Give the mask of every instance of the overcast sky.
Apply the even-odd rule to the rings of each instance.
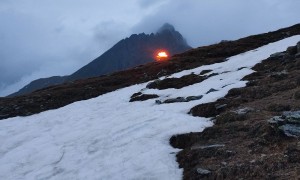
[[[215,43],[224,40],[236,39],[249,35],[265,32],[292,25],[300,22],[300,15],[299,10],[300,0],[257,0],[253,1],[245,0],[128,0],[49,0],[0,0],[0,97],[16,91],[34,79],[56,75],[66,75],[70,74],[103,53],[118,41],[134,33],[148,33],[155,32],[163,23],[168,22],[174,25],[177,30],[186,38],[189,44],[193,47]]]

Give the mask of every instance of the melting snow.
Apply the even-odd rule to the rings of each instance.
[[[294,36],[230,58],[225,62],[204,66],[195,69],[183,71],[170,76],[179,77],[193,73],[198,74],[203,70],[211,69],[213,73],[219,74],[200,83],[188,86],[181,89],[169,89],[163,90],[145,89],[146,83],[124,88],[89,100],[77,102],[56,110],[47,111],[39,114],[27,117],[18,117],[0,121],[0,179],[122,179],[181,179],[182,171],[176,162],[175,155],[180,150],[172,148],[169,144],[169,138],[175,134],[190,132],[201,131],[206,127],[213,126],[209,119],[189,116],[187,112],[195,105],[214,101],[226,95],[229,90],[233,88],[244,87],[246,82],[240,80],[245,76],[252,73],[251,67],[269,57],[273,53],[283,51],[289,46],[295,45],[300,40],[300,36]],[[204,95],[202,99],[183,103],[163,104],[155,104],[155,99],[139,102],[129,103],[130,96],[141,90],[145,93],[154,93],[159,95],[161,100],[169,98]],[[219,90],[208,94],[204,94],[211,88]]]

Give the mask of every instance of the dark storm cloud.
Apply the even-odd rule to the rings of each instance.
[[[139,6],[134,8],[135,1],[127,2],[121,2],[117,0],[111,0],[106,2],[95,0],[66,0],[62,1],[44,0],[38,1],[30,0],[24,1],[0,1],[0,22],[1,26],[0,31],[0,95],[6,95],[15,91],[22,87],[34,79],[56,75],[64,75],[72,73],[77,69],[86,64],[98,56],[120,39],[130,34],[129,30],[133,23],[139,20],[137,14],[144,14],[139,11]]]
[[[65,0],[61,1],[55,0],[24,0],[16,1],[0,0],[0,96],[14,92],[34,79],[48,76],[69,74],[98,56],[121,39],[131,34],[144,32],[148,33],[155,32],[163,23],[168,22],[174,25],[186,38],[189,44],[195,47],[206,44],[216,43],[224,39],[228,40],[273,30],[300,22],[300,14],[298,9],[300,5],[300,0],[258,0],[254,1],[244,0],[155,0],[130,0],[126,1],[114,0],[107,1],[97,0]]]
[[[143,31],[148,33],[153,31],[164,22],[168,22],[174,25],[184,36],[190,44],[195,47],[202,45],[219,42],[220,40],[227,39],[227,40],[240,38],[251,34],[255,34],[278,29],[279,28],[295,24],[300,22],[300,14],[298,8],[300,5],[300,1],[296,0],[288,0],[284,1],[280,0],[259,0],[255,1],[237,0],[213,0],[209,1],[203,0],[188,0],[190,1],[173,0],[163,6],[156,14],[145,17],[142,21],[133,28],[134,33]]]
[[[75,67],[79,67],[77,63],[79,57],[88,57],[88,53],[77,51],[85,48],[83,47],[68,45],[73,43],[72,38],[64,38],[67,36],[72,36],[72,35],[64,33],[62,28],[60,31],[55,30],[56,26],[49,21],[45,22],[25,14],[6,12],[2,12],[0,15],[0,23],[5,25],[0,28],[0,60],[1,64],[0,69],[1,74],[0,79],[2,89],[8,85],[20,82],[22,86],[34,79],[40,77],[45,77],[51,75],[54,73],[60,74],[64,71],[69,74]],[[5,91],[9,91],[15,88],[9,88]]]

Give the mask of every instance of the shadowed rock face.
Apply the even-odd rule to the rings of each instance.
[[[191,49],[191,48],[186,42],[182,35],[171,25],[166,23],[160,28],[156,34],[151,34],[149,35],[144,33],[138,34],[134,34],[127,38],[120,41],[116,44],[110,49],[100,56],[88,64],[78,70],[74,73],[69,76],[62,77],[58,76],[47,78],[39,79],[32,82],[17,92],[10,95],[10,97],[26,94],[34,91],[40,89],[54,85],[56,85],[80,79],[95,77],[123,70],[154,61],[155,54],[158,49],[165,49],[172,55],[184,52],[185,51]]]
[[[114,72],[154,61],[155,52],[159,49],[167,49],[171,55],[183,52],[191,48],[186,42],[182,36],[179,32],[175,31],[174,27],[166,23],[163,27],[161,27],[157,33],[148,35],[144,33],[140,34],[133,34],[128,38],[124,39],[119,42],[109,50],[99,57],[93,61],[77,71],[73,74],[68,77],[68,80],[73,80],[85,78],[93,77]]]

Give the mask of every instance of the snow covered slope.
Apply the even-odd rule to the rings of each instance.
[[[169,138],[175,134],[196,131],[201,131],[212,124],[208,119],[189,116],[187,112],[196,105],[214,101],[223,96],[231,89],[245,86],[245,82],[240,80],[245,76],[253,72],[250,68],[262,60],[267,58],[273,53],[283,51],[289,46],[295,45],[300,40],[300,36],[294,36],[230,58],[225,62],[204,66],[174,74],[170,77],[180,77],[193,73],[198,74],[203,70],[214,70],[209,73],[219,73],[202,82],[179,89],[154,90],[145,88],[147,83],[136,85],[103,95],[93,99],[77,102],[56,110],[52,110],[28,117],[18,117],[0,121],[0,179],[107,179],[181,179],[182,172],[175,160],[175,156],[178,149],[173,149],[169,144]],[[155,99],[139,102],[129,102],[130,96],[139,91],[158,94],[160,99],[203,95],[203,99],[187,102],[168,104],[155,104]],[[205,93],[212,88],[219,90],[211,93]]]

